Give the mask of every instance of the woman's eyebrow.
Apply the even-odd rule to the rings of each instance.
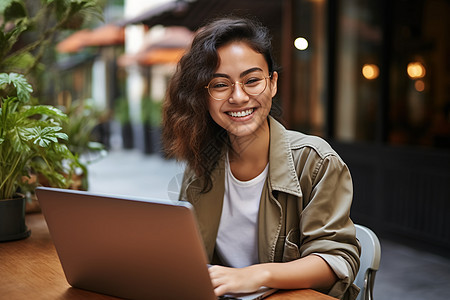
[[[257,67],[253,67],[240,73],[240,78],[241,78],[250,73],[257,71],[264,71],[261,68]],[[231,77],[229,75],[221,73],[217,73],[213,74],[213,76],[214,78],[219,77],[224,77],[230,79]]]
[[[224,77],[230,79],[230,76],[226,74],[220,73],[215,73],[214,75],[213,73],[213,78],[220,77]]]
[[[251,68],[241,73],[240,76],[241,78],[248,74],[256,71],[262,71],[260,72],[264,71],[260,68],[258,67],[255,67]]]

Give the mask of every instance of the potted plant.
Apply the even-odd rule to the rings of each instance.
[[[96,0],[38,1],[12,0],[4,0],[0,5],[0,69],[2,73],[1,95],[2,103],[2,121],[6,122],[8,114],[11,122],[15,116],[28,122],[37,118],[41,122],[53,122],[54,128],[43,126],[33,128],[36,132],[40,130],[49,130],[44,132],[47,137],[52,134],[59,135],[58,141],[64,136],[61,131],[55,132],[51,131],[67,120],[65,115],[51,106],[34,106],[39,102],[49,104],[54,102],[49,87],[54,85],[53,80],[46,78],[53,73],[44,71],[54,60],[53,40],[65,32],[79,29],[86,23],[96,19],[102,19],[101,4]],[[65,146],[50,140],[53,144],[46,146],[46,155],[36,155],[31,160],[25,155],[7,179],[2,177],[6,172],[8,157],[5,156],[11,145],[27,147],[26,143],[18,142],[17,135],[11,142],[5,138],[6,130],[2,125],[2,129],[1,162],[1,186],[0,200],[18,189],[29,195],[33,193],[33,187],[46,181],[48,185],[57,186],[66,186],[74,181],[70,177],[75,171],[83,167],[77,157],[72,155]],[[25,184],[16,181],[17,172],[21,172],[26,175],[24,180]],[[37,91],[33,94],[39,99],[30,99],[31,87],[27,82],[31,82]],[[27,196],[27,204],[33,203],[33,196]],[[49,142],[43,139],[37,144]],[[22,76],[14,73],[23,74],[27,79]],[[26,167],[27,171],[18,166]],[[24,119],[25,114],[30,115]]]
[[[141,104],[141,119],[143,123],[144,133],[144,152],[148,154],[153,153],[162,153],[161,146],[161,109],[162,101],[158,101],[153,99],[149,97],[143,97]]]
[[[31,174],[38,172],[47,179],[54,186],[66,188],[70,185],[71,175],[78,165],[77,160],[65,144],[59,141],[68,139],[68,135],[62,132],[62,123],[67,117],[62,111],[52,106],[33,104],[31,97],[32,88],[23,75],[15,73],[0,73],[0,242],[28,237],[30,233],[25,224],[25,197],[19,193],[31,190],[35,185],[39,184],[39,180],[27,180]]]
[[[95,137],[95,130],[101,123],[103,119],[107,118],[106,113],[97,108],[93,99],[80,99],[72,101],[70,97],[64,103],[60,103],[59,108],[69,117],[62,123],[63,131],[68,135],[68,139],[63,141],[69,149],[78,159],[79,169],[76,175],[77,187],[72,187],[81,190],[88,190],[88,164],[106,155],[106,151],[105,147],[102,143],[95,141],[99,139]]]

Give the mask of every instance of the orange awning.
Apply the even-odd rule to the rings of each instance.
[[[188,50],[193,38],[193,32],[183,27],[173,26],[171,27],[165,27],[163,35],[156,36],[148,35],[147,36],[142,50],[135,54],[124,54],[119,57],[117,62],[119,66],[125,67],[133,64],[150,65],[172,63],[177,63],[184,53],[187,48]]]
[[[134,55],[126,54],[122,55],[118,58],[117,62],[119,66],[124,67],[134,64],[147,65],[145,66],[160,64],[166,64],[171,63],[176,64],[185,52],[187,50],[183,48],[152,48],[145,51],[138,53]]]
[[[90,32],[88,40],[86,46],[99,46],[116,45],[123,44],[125,40],[125,32],[123,27],[119,27],[112,24],[108,24],[98,28]]]
[[[86,42],[89,38],[89,30],[85,29],[76,32],[69,36],[65,39],[58,43],[56,47],[57,51],[63,53],[72,53],[80,51],[84,46]]]
[[[137,60],[139,64],[146,65],[164,64],[169,63],[177,63],[182,56],[186,50],[184,49],[179,49],[162,48],[158,49],[151,49],[147,51],[140,55]]]
[[[74,33],[59,43],[58,43],[56,47],[58,52],[66,53],[79,52],[83,47],[96,46],[105,46],[123,44],[125,39],[124,28],[112,24],[108,24],[92,30],[85,29]]]

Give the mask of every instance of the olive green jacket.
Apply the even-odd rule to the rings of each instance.
[[[270,131],[269,172],[260,199],[258,246],[260,263],[273,262],[288,262],[315,253],[331,254],[343,257],[351,267],[350,278],[340,278],[328,293],[332,296],[344,299],[355,299],[359,289],[352,284],[359,268],[360,246],[355,236],[355,229],[349,215],[353,192],[351,176],[346,165],[323,139],[287,130],[279,123],[269,116]],[[203,179],[196,177],[190,169],[186,169],[180,193],[180,200],[188,200],[194,207],[209,260],[214,264],[217,257],[214,251],[222,209],[224,190],[224,159],[221,159],[212,173],[213,186],[211,190],[202,194]]]

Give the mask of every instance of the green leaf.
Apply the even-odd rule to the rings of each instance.
[[[31,134],[27,128],[23,128],[19,127],[9,132],[9,142],[15,152],[22,153],[28,153],[31,149],[29,145],[28,146],[28,141],[32,138]]]
[[[39,125],[38,127],[30,128],[32,130],[33,134],[33,139],[34,139],[33,143],[38,145],[41,147],[45,148],[52,144],[53,143],[58,143],[58,136],[64,136],[57,133],[63,128],[57,126],[41,128]]]
[[[34,133],[32,129],[32,128],[21,127],[17,127],[16,132],[18,135],[20,139],[20,140],[25,141],[29,141],[34,138]]]
[[[30,67],[35,63],[36,59],[30,52],[25,52],[15,55],[14,55],[3,60],[2,64],[7,67],[12,66],[14,66],[15,70],[25,70]]]
[[[53,150],[58,154],[63,157],[72,160],[76,160],[72,152],[68,149],[67,145],[59,143],[56,143],[52,145]]]
[[[61,132],[57,132],[56,134],[55,132],[56,137],[60,139],[68,140],[68,135],[65,133]]]
[[[10,6],[12,2],[16,1],[14,0],[4,0],[0,1],[0,14],[3,15],[6,9],[6,8]]]
[[[67,119],[67,115],[57,108],[49,105],[38,105],[34,106],[23,106],[21,110],[23,116],[26,117],[30,117],[36,115],[43,115],[47,116],[54,117],[61,120],[65,120]]]
[[[65,0],[55,0],[50,4],[53,4],[55,7],[55,14],[59,22],[64,16],[64,14],[66,10],[66,5]]]
[[[21,21],[17,21],[14,28],[7,32],[0,31],[0,58],[4,59],[13,46],[16,44],[21,34],[27,30],[28,28],[28,23],[23,19],[19,20]],[[7,68],[5,69],[5,67],[6,63],[0,59],[0,65],[3,70],[8,70]]]
[[[4,84],[10,84],[12,83],[15,87],[17,91],[17,95],[19,100],[23,102],[28,102],[30,98],[30,95],[33,90],[31,85],[27,82],[26,78],[21,74],[14,73],[10,73],[9,75],[5,73],[1,73],[0,76],[0,86]]]
[[[102,143],[90,141],[89,143],[88,141],[88,149],[90,150],[97,151],[104,150],[105,146]]]
[[[27,13],[23,3],[22,3],[18,1],[13,1],[5,8],[4,13],[5,20],[3,21],[7,22],[16,19],[23,18],[27,17]]]
[[[104,22],[103,17],[103,12],[97,0],[70,0],[70,7],[69,12],[70,10],[69,16],[74,17],[80,17],[83,19],[90,17],[96,18]]]
[[[23,101],[24,102],[28,102],[30,97],[31,92],[33,92],[32,86],[28,83],[25,77],[21,74],[14,73],[10,73],[9,77],[14,86],[16,87],[19,100]]]
[[[4,85],[5,84],[10,84],[10,82],[9,75],[6,73],[0,73],[0,86]]]

